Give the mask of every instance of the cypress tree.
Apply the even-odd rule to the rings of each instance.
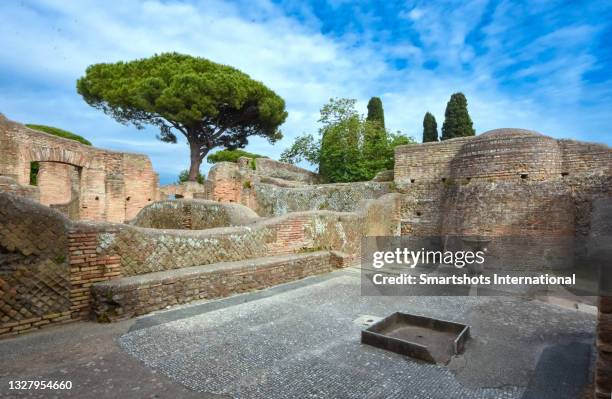
[[[438,142],[438,136],[437,123],[434,116],[431,113],[427,112],[424,117],[423,124],[423,143],[428,142]]]
[[[384,113],[382,101],[379,97],[372,97],[369,101],[367,107],[368,111],[366,120],[369,122],[378,122],[383,129],[385,128]]]
[[[442,129],[442,135],[441,139],[445,140],[457,137],[472,136],[476,135],[473,126],[472,121],[469,115],[467,107],[467,100],[463,93],[452,93],[452,95],[447,105],[445,113],[445,120]]]

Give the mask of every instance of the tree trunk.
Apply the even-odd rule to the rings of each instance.
[[[204,157],[208,151],[202,155],[200,147],[197,143],[190,142],[190,168],[189,172],[188,181],[197,181],[200,166]]]

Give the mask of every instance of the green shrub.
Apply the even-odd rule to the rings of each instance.
[[[37,178],[39,171],[40,167],[40,163],[36,161],[30,163],[30,171],[29,184],[33,186],[37,186]]]
[[[449,188],[453,186],[455,182],[454,181],[452,178],[446,178],[444,179],[443,180],[443,185],[447,188]]]
[[[257,154],[247,152],[247,151],[238,149],[234,150],[222,150],[209,155],[208,154],[207,161],[208,163],[227,162],[232,162],[236,163],[240,157],[245,157],[253,159],[258,158],[268,158],[268,157]]]
[[[24,125],[31,129],[61,137],[68,139],[74,140],[81,143],[85,145],[91,146],[93,144],[83,137],[79,135],[57,128],[49,126],[33,124]]]
[[[189,172],[188,170],[184,170],[179,173],[178,180],[179,183],[188,182]],[[205,180],[204,176],[199,172],[198,171],[198,175],[196,181],[201,184],[203,184]]]
[[[251,187],[251,182],[249,180],[245,180],[243,184],[243,188],[248,189],[252,188]]]

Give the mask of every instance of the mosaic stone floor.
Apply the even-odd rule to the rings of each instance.
[[[505,398],[572,399],[578,397],[588,382],[593,359],[592,343],[595,326],[595,316],[543,303],[508,297],[366,297],[360,295],[359,272],[353,268],[250,294],[177,308],[139,319],[128,333],[119,338],[121,347],[149,367],[192,390],[238,398],[416,398],[421,399],[456,398]],[[455,358],[446,366],[428,364],[359,343],[361,326],[354,321],[365,315],[382,317],[396,311],[419,314],[470,324],[472,337],[464,355]]]

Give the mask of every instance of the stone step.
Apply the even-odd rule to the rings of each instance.
[[[92,299],[92,309],[98,321],[109,322],[121,320],[141,315],[170,306],[201,299],[212,299],[264,288],[314,275],[332,271],[337,268],[349,266],[351,258],[345,254],[335,251],[318,251],[309,253],[282,255],[190,267],[115,279],[96,283],[91,287]]]

